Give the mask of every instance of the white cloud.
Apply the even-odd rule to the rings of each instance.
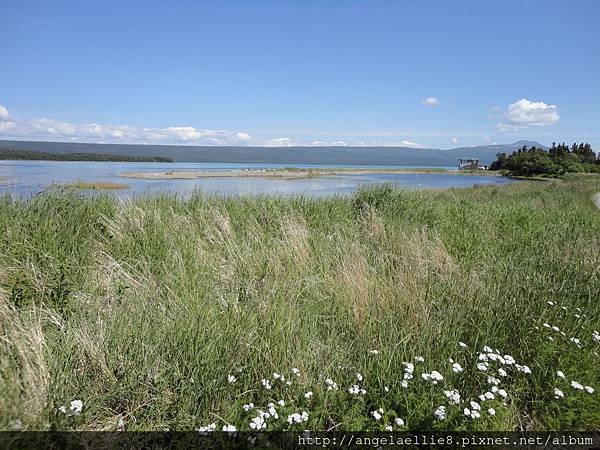
[[[9,120],[10,116],[9,112],[8,112],[7,108],[2,105],[0,105],[0,121],[5,121]]]
[[[248,144],[253,139],[250,134],[243,132],[231,132],[224,130],[199,129],[191,126],[178,126],[163,128],[140,128],[123,125],[80,124],[60,121],[47,118],[35,118],[30,120],[9,122],[5,121],[0,122],[0,135],[18,138],[100,142],[129,143],[162,143],[166,144],[189,143],[204,145],[237,145]]]
[[[510,104],[504,117],[506,121],[497,124],[496,128],[498,132],[512,132],[517,131],[531,127],[540,127],[554,125],[558,123],[560,119],[556,105],[549,105],[543,102],[533,102],[527,99],[523,98],[514,103]]]
[[[452,144],[458,144],[459,142],[459,141],[456,137],[452,137],[450,140]]]
[[[435,97],[431,96],[433,97],[429,97],[423,100],[422,101],[421,103],[427,106],[434,107],[439,105],[440,103],[439,99]]]
[[[287,137],[283,137],[281,138],[277,138],[269,140],[265,143],[265,146],[272,147],[288,147],[294,145],[292,139],[291,139]]]
[[[402,140],[400,143],[401,146],[411,147],[418,148],[422,147],[421,145],[416,142],[407,140]]]

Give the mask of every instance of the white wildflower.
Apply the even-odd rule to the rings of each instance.
[[[327,384],[327,389],[330,390],[338,390],[338,386],[332,379],[328,378],[325,381],[326,386]]]
[[[394,421],[397,426],[401,427],[405,425],[405,424],[404,420],[400,418],[396,418]]]
[[[470,404],[472,409],[477,411],[481,410],[481,406],[476,402],[474,401],[470,401]]]
[[[390,425],[385,425],[384,429],[387,431],[391,431],[389,432],[393,431],[393,427]]]
[[[304,394],[305,398],[309,399],[313,396],[313,392],[311,391],[309,391]]]
[[[571,381],[571,385],[574,389],[578,390],[582,390],[584,389],[583,385],[582,385],[576,381]]]
[[[370,349],[369,353],[374,355],[378,355],[379,353],[379,351],[375,349],[371,350]]]
[[[226,425],[222,427],[222,431],[225,432],[236,432],[237,430],[235,426],[231,425]]]
[[[237,380],[237,378],[233,375],[229,374],[227,378],[228,382],[231,384],[235,383]]]
[[[363,381],[363,376],[359,373],[358,374],[357,372],[356,377],[358,381]]]
[[[308,421],[308,413],[304,411],[301,413],[295,413],[288,415],[287,422],[290,424],[298,423],[302,423]]]
[[[248,412],[249,411],[255,408],[253,403],[247,403],[249,404],[244,404],[243,407],[244,411]]]
[[[584,389],[590,394],[594,393],[594,389],[590,386],[584,386]]]
[[[477,367],[478,370],[482,371],[486,371],[488,370],[488,366],[486,364],[482,363],[478,363],[476,367]]]
[[[448,399],[450,404],[458,404],[460,401],[460,395],[458,391],[454,389],[455,390],[444,390],[445,395]]]
[[[74,414],[72,415],[77,415],[81,413],[83,408],[83,402],[80,400],[72,400],[70,404],[70,411]]]
[[[300,374],[300,370],[297,368],[292,368],[291,370],[293,374],[297,375],[298,377]]]
[[[360,391],[360,387],[357,385],[353,385],[348,389],[349,393],[354,395],[358,395]]]
[[[565,377],[564,373],[562,371],[558,370],[557,372],[557,376],[560,378],[564,379]]]
[[[258,430],[265,429],[267,425],[262,415],[260,415],[252,419],[249,425],[252,430]]]
[[[459,346],[463,348],[467,348],[467,344],[466,344],[463,342],[459,341],[458,344]]]
[[[507,372],[504,369],[500,368],[498,370],[498,375],[502,377],[506,377],[507,376]]]
[[[269,390],[273,389],[272,388],[270,381],[267,379],[262,379],[261,382],[265,389]]]
[[[383,414],[383,410],[382,409],[378,409],[380,410],[372,411],[371,414],[376,421],[382,420],[381,419]]]
[[[414,358],[416,362],[423,362],[425,361],[424,357],[420,356],[415,356],[415,358]]]
[[[508,365],[512,365],[516,363],[515,359],[512,356],[508,355],[504,355],[505,364]]]
[[[488,384],[497,385],[499,385],[500,381],[500,380],[492,376],[488,376],[487,379]]]
[[[564,394],[560,389],[556,388],[554,390],[554,396],[556,399],[563,398],[564,398]]]
[[[453,362],[452,367],[453,372],[458,373],[462,372],[464,370],[460,364],[458,363],[454,363]]]
[[[493,415],[497,414],[496,413],[496,412],[494,408],[490,408],[487,410],[488,414]]]
[[[212,423],[206,426],[202,426],[198,428],[198,432],[202,433],[206,433],[215,431],[216,429],[216,424],[214,423]]]
[[[434,415],[437,420],[445,420],[447,416],[447,414],[445,406],[440,406],[435,410]]]
[[[408,386],[408,381],[404,380],[401,383],[401,387],[403,388],[407,388]]]
[[[282,407],[285,406],[285,401],[282,399],[278,401],[277,404]]]
[[[65,412],[66,414],[66,406],[63,405],[59,407],[58,410],[59,412],[64,414]]]

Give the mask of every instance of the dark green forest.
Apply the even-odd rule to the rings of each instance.
[[[0,149],[0,160],[40,160],[63,161],[89,161],[112,162],[172,162],[173,160],[169,158],[157,156],[134,156],[107,154],[85,153],[55,153],[13,149]]]
[[[489,170],[498,170],[510,175],[523,176],[561,177],[567,173],[600,173],[600,161],[589,143],[575,143],[570,147],[564,143],[559,144],[553,143],[551,148],[547,150],[533,146],[528,148],[524,146],[509,155],[505,153],[498,153],[495,161],[489,166]]]

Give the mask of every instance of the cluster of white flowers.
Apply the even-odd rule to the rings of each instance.
[[[371,414],[376,421],[380,421],[382,419],[384,412],[382,408],[379,409],[374,411],[371,411]]]
[[[243,405],[243,410],[247,412],[253,409],[254,409],[254,403],[250,402],[250,403]]]
[[[420,356],[415,356],[415,358],[414,358],[416,362],[423,362],[425,361],[424,357]]]
[[[304,394],[304,397],[308,399],[312,398],[313,394],[314,395],[312,391],[309,391]]]
[[[600,342],[600,333],[596,330],[594,330],[592,334],[593,340],[597,342]]]
[[[442,381],[444,377],[443,378],[442,374],[435,370],[430,373],[422,373],[422,377],[425,381],[429,381],[434,385],[438,384],[438,382]]]
[[[263,378],[261,381],[262,386],[266,389],[269,390],[273,389],[272,388],[272,386],[269,380]]]
[[[364,395],[366,394],[366,390],[362,388],[358,385],[352,385],[348,390],[350,394],[355,395],[361,394]]]
[[[299,376],[300,376],[300,370],[297,368],[292,368],[291,370],[294,375]]]
[[[74,400],[70,402],[69,410],[72,415],[80,415],[83,409],[83,402],[80,400]],[[67,413],[67,408],[63,405],[58,408],[58,412],[65,414]]]
[[[446,407],[444,406],[440,406],[434,411],[434,415],[437,420],[445,420],[447,417]]]
[[[464,408],[463,412],[465,416],[469,417],[472,419],[477,419],[481,417],[480,413],[481,407],[477,402],[471,401],[470,404],[471,408]]]
[[[290,424],[307,422],[309,417],[308,412],[304,411],[301,413],[296,413],[290,414],[287,418],[287,422]]]
[[[479,397],[479,399],[483,402],[496,399],[495,398],[495,395],[491,392],[488,391],[483,394],[482,393]]]
[[[444,393],[448,400],[451,405],[455,405],[459,403],[460,403],[460,398],[461,400],[460,393],[455,389],[451,390],[444,390]]]
[[[198,428],[198,432],[202,433],[203,434],[210,432],[212,432],[216,430],[216,424],[214,423],[212,423],[206,426],[202,426]]]
[[[517,370],[526,374],[530,374],[532,373],[529,367],[525,365],[515,364],[515,366]]]
[[[254,417],[251,421],[249,425],[252,430],[261,430],[266,428],[267,424],[262,415],[261,415]]]
[[[236,432],[237,430],[235,426],[231,425],[226,425],[222,427],[222,431],[225,432]]]
[[[327,390],[338,390],[338,386],[331,378],[327,378],[325,381],[325,383],[327,386]]]
[[[237,379],[234,375],[230,374],[229,374],[227,378],[227,379],[230,384],[234,384],[237,380]]]
[[[464,370],[462,366],[459,363],[455,362],[452,365],[452,369],[454,373],[459,373],[463,371]]]
[[[556,388],[554,390],[554,396],[557,400],[558,399],[564,398],[564,394],[560,389]]]

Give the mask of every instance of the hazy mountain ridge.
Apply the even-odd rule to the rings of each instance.
[[[456,166],[460,158],[479,158],[483,164],[488,164],[495,160],[497,153],[503,152],[510,153],[523,145],[549,148],[535,141],[520,141],[510,144],[495,144],[483,146],[461,147],[448,150],[434,149],[418,149],[407,147],[261,147],[156,145],[134,144],[103,144],[0,140],[0,149],[9,149],[63,153],[87,153],[170,158],[177,162],[220,163],[324,164],[379,165]]]

